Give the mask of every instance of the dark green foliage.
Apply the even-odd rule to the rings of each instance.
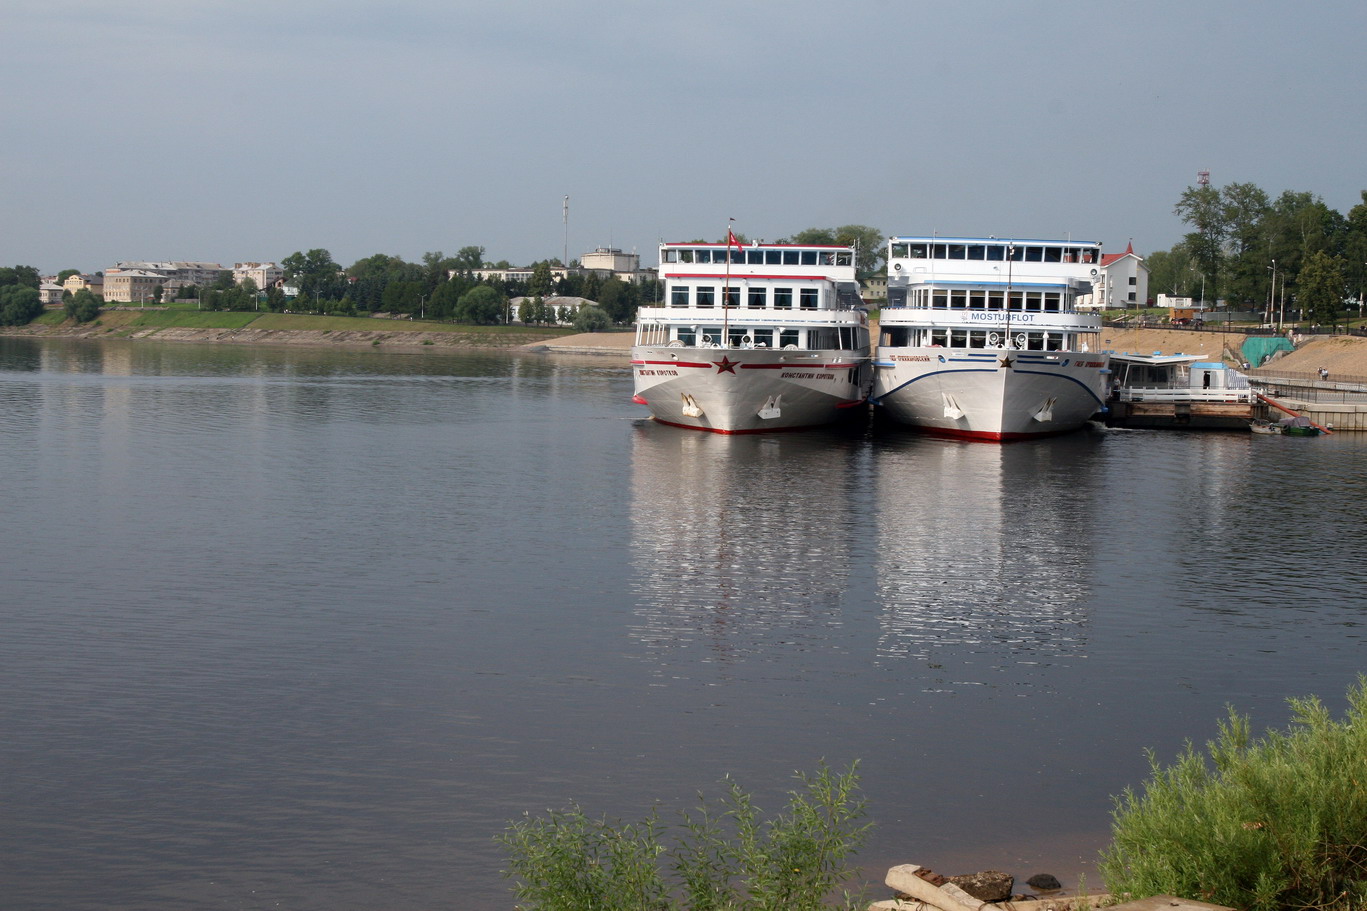
[[[1270,731],[1260,740],[1251,739],[1248,719],[1232,712],[1202,754],[1190,745],[1172,766],[1162,767],[1151,753],[1151,775],[1140,794],[1128,789],[1116,802],[1113,845],[1104,853],[1099,867],[1112,894],[1166,894],[1254,911],[1309,909],[1341,911],[1367,907],[1367,678],[1361,677],[1348,694],[1347,720],[1335,722],[1317,698],[1292,699],[1293,723],[1286,733]]]
[[[506,299],[491,286],[482,284],[476,286],[462,296],[457,303],[455,317],[456,321],[485,325],[497,324],[503,320]]]
[[[43,312],[43,307],[38,290],[26,284],[11,283],[0,287],[0,325],[16,326],[27,324]]]
[[[88,289],[83,288],[76,292],[67,299],[64,305],[65,315],[78,323],[88,322],[98,317],[102,302]]]
[[[511,855],[507,876],[516,880],[516,894],[527,911],[582,911],[586,909],[641,911],[818,911],[856,873],[851,860],[869,831],[854,764],[845,773],[835,773],[823,764],[814,775],[797,775],[800,787],[790,792],[785,812],[766,819],[748,794],[732,781],[722,799],[710,805],[700,797],[697,810],[683,814],[682,823],[670,834],[654,811],[637,824],[591,817],[578,807],[520,820],[498,839]],[[858,899],[845,893],[843,907],[860,907]]]
[[[579,307],[572,321],[573,327],[580,332],[596,332],[603,331],[611,327],[612,321],[604,310],[598,307],[586,304]]]

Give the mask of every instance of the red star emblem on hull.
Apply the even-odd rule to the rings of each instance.
[[[1014,362],[1009,356],[1003,356],[999,362],[999,366],[1005,368],[1009,368],[1013,366]]]
[[[718,368],[719,374],[728,372],[735,375],[735,368],[740,362],[729,361],[731,360],[724,354],[722,360],[718,362],[713,362]]]

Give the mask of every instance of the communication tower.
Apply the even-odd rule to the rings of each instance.
[[[1210,180],[1210,174],[1209,170],[1204,169],[1198,171],[1198,185],[1203,188],[1209,186]]]

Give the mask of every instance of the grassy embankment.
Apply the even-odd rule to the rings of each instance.
[[[326,343],[332,335],[335,341],[376,343],[388,340],[402,344],[428,344],[506,347],[533,343],[575,333],[569,328],[514,326],[484,326],[420,320],[230,311],[204,311],[177,309],[155,310],[103,310],[94,322],[79,325],[67,320],[62,310],[46,311],[30,325],[58,334],[71,334],[97,338],[162,337],[183,339],[199,330],[215,330],[240,333],[256,341],[282,340],[286,334],[307,333],[311,340]]]

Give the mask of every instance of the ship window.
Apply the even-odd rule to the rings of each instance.
[[[763,287],[751,287],[748,291],[748,306],[751,308],[764,308],[767,303],[767,288]]]
[[[797,345],[799,340],[799,332],[795,329],[781,329],[779,337],[779,347],[785,347],[788,345]]]
[[[1030,350],[1043,350],[1044,346],[1044,342],[1043,333],[1032,332],[1028,334],[1027,347]]]
[[[753,249],[746,251],[747,264],[752,265],[758,265],[763,264],[765,251]]]
[[[986,332],[982,330],[973,330],[969,332],[968,347],[973,348],[982,348],[986,347]]]
[[[800,309],[817,309],[818,305],[818,289],[812,288],[804,288],[800,290]]]
[[[942,347],[947,346],[949,339],[949,334],[947,329],[938,328],[930,330],[930,345]]]
[[[950,331],[950,343],[951,347],[960,348],[966,347],[967,343],[968,330],[964,329],[954,329]]]
[[[730,347],[740,347],[744,342],[745,337],[750,334],[745,326],[739,326],[731,325],[728,330],[728,343]]]
[[[812,250],[804,250],[800,252],[801,265],[818,265],[818,251]]]
[[[1060,309],[1060,295],[1056,292],[1044,293],[1044,310],[1051,312],[1058,312]]]
[[[906,258],[909,256],[908,249],[909,244],[901,243],[895,243],[890,245],[890,258]]]
[[[908,246],[908,256],[913,259],[924,258],[928,258],[928,245],[924,243],[915,243]]]
[[[970,309],[981,310],[986,308],[986,292],[982,290],[973,290],[969,292],[969,305]]]
[[[751,334],[753,341],[754,347],[772,347],[773,343],[773,330],[768,328],[752,329]]]
[[[709,308],[714,306],[715,292],[715,288],[708,286],[699,286],[696,291],[696,306]]]
[[[967,248],[967,259],[971,260],[980,261],[985,260],[985,249],[983,245],[969,245]]]
[[[765,265],[780,265],[782,262],[782,251],[778,250],[765,250]]]
[[[1025,248],[1025,262],[1041,262],[1043,259],[1043,248],[1032,246]]]
[[[967,295],[965,290],[961,289],[955,289],[950,291],[950,305],[951,309],[965,309],[967,302]]]
[[[1055,351],[1063,350],[1063,336],[1059,333],[1046,333],[1046,350]]]
[[[690,288],[687,286],[676,286],[671,289],[671,306],[676,307],[687,307],[689,304]]]
[[[908,327],[889,327],[882,331],[880,345],[891,347],[907,347],[910,343]]]
[[[783,253],[783,265],[800,265],[800,252],[795,250],[785,250]]]
[[[792,288],[774,288],[774,307],[777,309],[792,309]]]
[[[724,290],[724,302],[723,306],[727,307],[738,308],[740,305],[740,289],[737,287],[726,287]]]
[[[698,263],[711,263],[711,250],[701,249],[696,251],[695,252],[695,261]]]
[[[935,289],[933,292],[933,307],[936,309],[948,309],[948,292],[943,289]]]
[[[1043,262],[1057,263],[1062,261],[1062,249],[1058,247],[1045,247],[1043,250]]]
[[[693,346],[696,342],[697,335],[696,330],[691,327],[680,327],[675,330],[675,338],[682,342],[688,346]]]
[[[1026,295],[1026,310],[1037,312],[1042,309],[1041,292],[1028,292]]]
[[[853,265],[853,254],[848,251],[840,251],[835,256],[835,264],[838,266],[845,266],[847,267]]]
[[[721,339],[721,327],[715,326],[706,326],[701,329],[700,345],[720,344]]]
[[[1018,311],[1023,309],[1023,292],[1013,291],[1009,293],[1009,309]]]
[[[670,249],[671,250],[665,250],[663,256],[663,261],[667,263],[674,263],[678,261],[678,251]]]
[[[946,247],[947,258],[953,260],[962,260],[966,258],[966,247],[962,244],[948,244]]]
[[[985,257],[987,261],[1003,261],[1005,257],[1005,248],[999,245],[988,245],[985,250]]]
[[[1004,301],[1004,292],[995,290],[988,292],[988,309],[993,310],[999,310],[1003,309]]]
[[[930,258],[937,259],[942,259],[946,258],[945,251],[945,244],[931,244],[931,254]]]
[[[891,308],[900,308],[906,306],[906,289],[889,288],[888,293],[887,306]]]
[[[679,261],[685,263],[690,263],[694,262],[694,251],[686,249],[678,251]]]

